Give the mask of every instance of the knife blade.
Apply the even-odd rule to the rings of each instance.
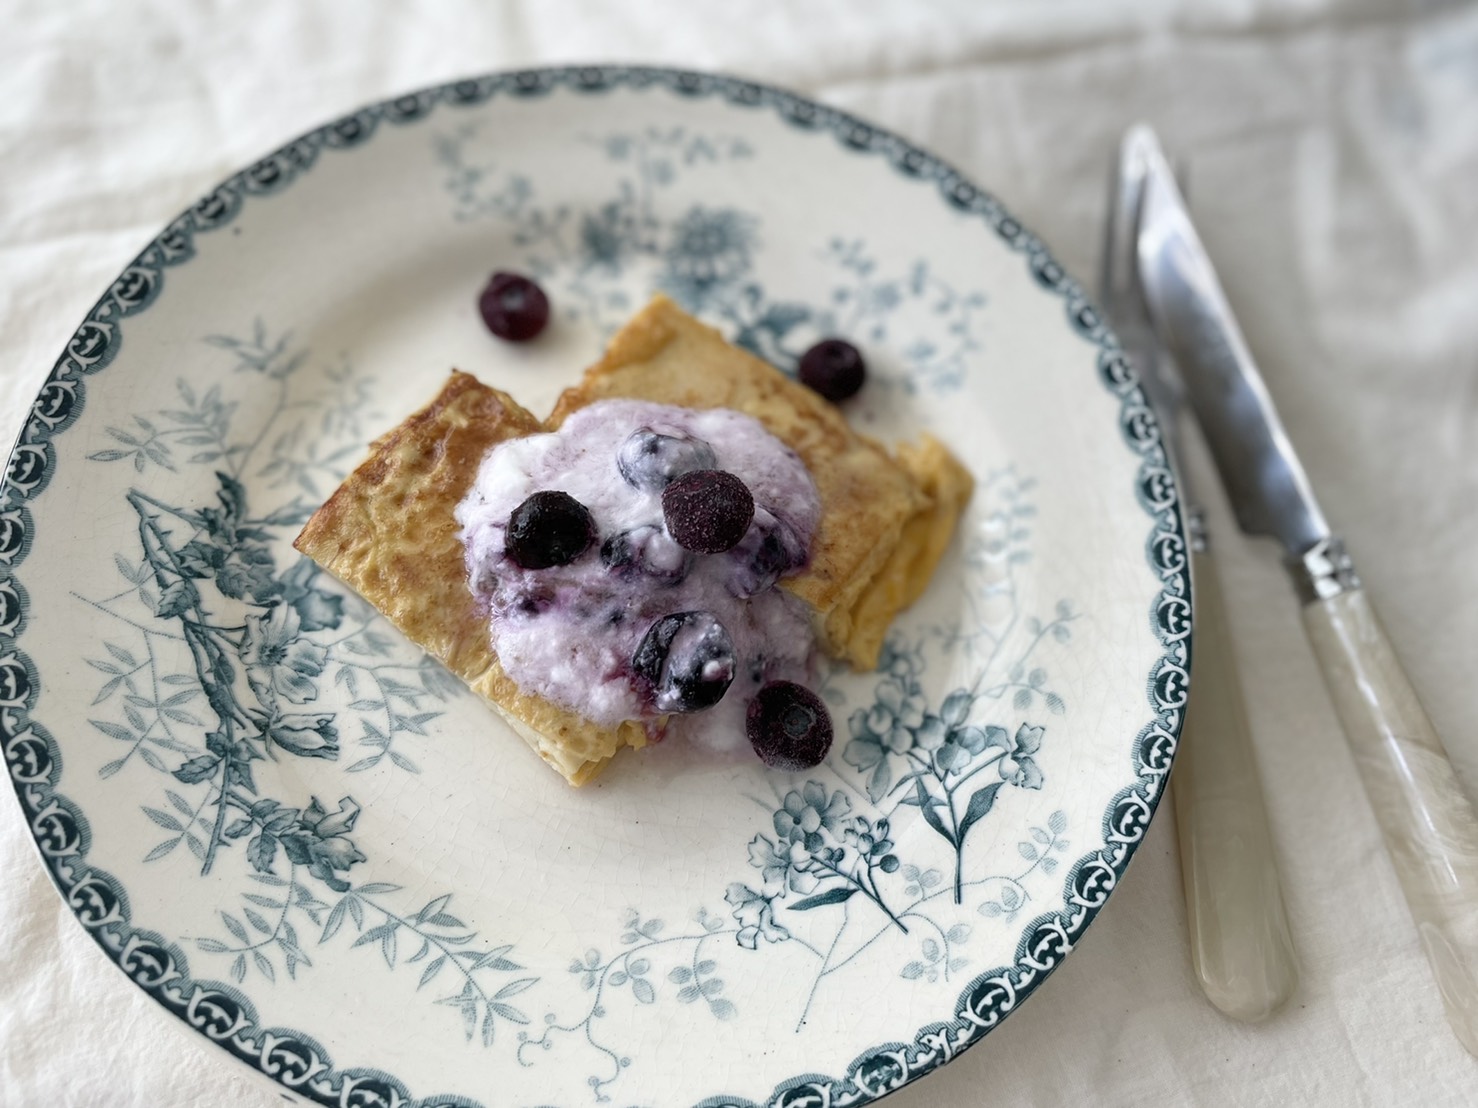
[[[1439,739],[1366,596],[1344,545],[1325,520],[1163,156],[1146,156],[1138,242],[1141,282],[1152,319],[1185,378],[1189,396],[1242,529],[1278,539],[1302,603],[1304,626],[1377,819],[1454,1032],[1469,1052],[1478,1055],[1478,821]]]
[[[1149,127],[1137,126],[1125,133],[1111,182],[1098,296],[1158,418],[1169,464],[1177,475],[1191,548],[1195,658],[1194,675],[1172,783],[1193,969],[1206,997],[1223,1013],[1251,1023],[1268,1017],[1288,999],[1297,985],[1298,971],[1222,596],[1202,511],[1196,503],[1180,455],[1180,420],[1185,392],[1156,334],[1139,284],[1137,239],[1147,155],[1159,151],[1158,141]]]

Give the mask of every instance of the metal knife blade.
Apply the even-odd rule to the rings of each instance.
[[[1276,412],[1199,237],[1188,216],[1169,166],[1158,150],[1145,151],[1145,171],[1139,221],[1140,278],[1152,319],[1184,375],[1186,388],[1242,528],[1249,533],[1272,535],[1296,558],[1330,538],[1330,531]]]
[[[1160,149],[1151,129],[1138,125],[1125,133],[1113,172],[1100,271],[1099,300],[1113,324],[1117,336],[1160,422],[1161,437],[1189,508],[1188,514],[1196,511],[1181,465],[1179,419],[1185,400],[1185,388],[1168,362],[1164,347],[1157,336],[1140,283],[1137,243],[1148,159]]]
[[[1265,1018],[1285,1003],[1297,986],[1298,971],[1223,598],[1200,508],[1193,503],[1179,446],[1184,393],[1175,368],[1156,335],[1139,282],[1137,243],[1147,158],[1160,152],[1158,140],[1150,128],[1136,125],[1124,135],[1111,184],[1098,294],[1159,421],[1162,441],[1179,482],[1189,543],[1194,597],[1195,669],[1172,786],[1193,972],[1208,999],[1225,1014],[1251,1023]]]

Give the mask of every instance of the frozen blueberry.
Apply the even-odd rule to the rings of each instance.
[[[680,546],[696,553],[713,554],[729,550],[743,539],[754,516],[755,507],[752,495],[741,479],[725,470],[705,469],[684,474],[670,482],[662,492],[662,509],[667,530]]]
[[[580,556],[595,539],[595,527],[588,509],[569,494],[558,491],[539,491],[527,498],[510,515],[504,548],[514,562],[525,569],[541,569],[568,564]]]
[[[733,642],[728,632],[715,616],[705,611],[689,611],[665,616],[655,622],[641,641],[632,658],[633,671],[649,686],[654,705],[659,712],[694,712],[709,708],[719,702],[731,684],[737,668]]]
[[[517,619],[527,619],[536,618],[551,610],[557,603],[557,594],[539,587],[535,587],[525,590],[519,590],[512,593],[500,607],[506,618]]]
[[[618,451],[617,464],[624,479],[635,488],[658,491],[666,487],[673,479],[689,472],[715,468],[716,459],[713,449],[707,442],[684,435],[665,434],[643,427],[632,433]]]
[[[549,319],[550,307],[545,293],[533,280],[515,273],[500,271],[494,273],[479,297],[478,306],[483,321],[494,335],[505,340],[520,342],[532,339],[544,329]]]
[[[792,772],[814,768],[824,760],[832,744],[833,730],[831,717],[823,702],[812,691],[797,683],[780,680],[765,685],[749,703],[746,718],[746,733],[755,752],[770,767]]]
[[[614,572],[637,571],[666,584],[675,584],[686,578],[693,560],[692,554],[681,547],[658,525],[643,525],[612,536],[604,541],[600,551],[603,562]]]
[[[841,339],[829,338],[816,343],[803,354],[799,362],[798,375],[801,381],[828,400],[839,402],[856,394],[864,383],[865,367],[861,354],[855,346]]]

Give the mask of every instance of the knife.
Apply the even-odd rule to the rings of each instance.
[[[1375,813],[1453,1029],[1468,1051],[1478,1056],[1478,821],[1439,739],[1368,600],[1341,540],[1330,530],[1282,426],[1162,154],[1147,153],[1138,238],[1141,283],[1156,327],[1184,375],[1188,393],[1242,530],[1278,539],[1302,603],[1304,626]]]
[[[1297,985],[1298,971],[1220,589],[1201,509],[1195,505],[1179,452],[1179,427],[1185,392],[1154,330],[1139,283],[1137,245],[1140,208],[1148,157],[1160,149],[1151,129],[1140,125],[1125,134],[1113,176],[1098,296],[1159,420],[1162,440],[1181,492],[1190,544],[1194,605],[1194,679],[1177,755],[1172,787],[1194,972],[1207,998],[1224,1013],[1247,1023],[1265,1019],[1284,1003]]]

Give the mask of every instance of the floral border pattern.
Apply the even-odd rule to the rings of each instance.
[[[192,979],[184,951],[160,935],[132,926],[127,892],[115,878],[87,863],[91,833],[84,813],[58,790],[63,768],[59,746],[41,723],[31,718],[40,675],[18,643],[27,626],[29,601],[16,572],[30,550],[35,525],[27,503],[45,488],[56,468],[52,440],[75,422],[84,407],[86,379],[110,365],[121,346],[125,320],[146,310],[160,294],[166,271],[191,260],[195,237],[229,225],[247,201],[283,190],[326,153],[367,143],[379,127],[413,124],[439,108],[478,105],[495,96],[532,97],[561,89],[595,95],[617,88],[656,88],[689,98],[718,96],[739,108],[769,108],[794,127],[828,133],[849,149],[886,158],[900,173],[936,187],[947,204],[982,218],[1025,262],[1040,287],[1061,297],[1069,324],[1097,350],[1097,374],[1120,401],[1120,433],[1140,459],[1135,495],[1152,522],[1145,554],[1163,586],[1147,617],[1165,651],[1147,676],[1146,695],[1153,716],[1134,739],[1132,755],[1137,781],[1117,794],[1102,818],[1104,846],[1076,860],[1064,881],[1064,909],[1039,915],[1024,927],[1014,963],[979,974],[959,995],[951,1018],[922,1027],[911,1043],[885,1043],[858,1056],[839,1077],[801,1076],[782,1083],[762,1102],[778,1108],[867,1104],[934,1070],[983,1037],[1039,987],[1102,908],[1141,840],[1164,790],[1179,736],[1188,688],[1191,612],[1187,546],[1178,497],[1153,414],[1128,362],[1101,316],[1040,242],[996,201],[948,165],[886,131],[805,98],[750,81],[687,71],[639,67],[584,66],[506,72],[417,91],[368,107],[309,132],[229,178],[168,225],[109,287],[72,336],[35,401],[8,461],[0,494],[0,741],[13,786],[44,863],[68,906],[109,959],[175,1017],[287,1090],[319,1104],[379,1108],[476,1108],[476,1102],[454,1095],[415,1096],[392,1074],[369,1068],[338,1069],[322,1044],[295,1030],[261,1026],[249,997],[229,984]],[[751,1108],[756,1102],[733,1095],[702,1100],[700,1108]]]

